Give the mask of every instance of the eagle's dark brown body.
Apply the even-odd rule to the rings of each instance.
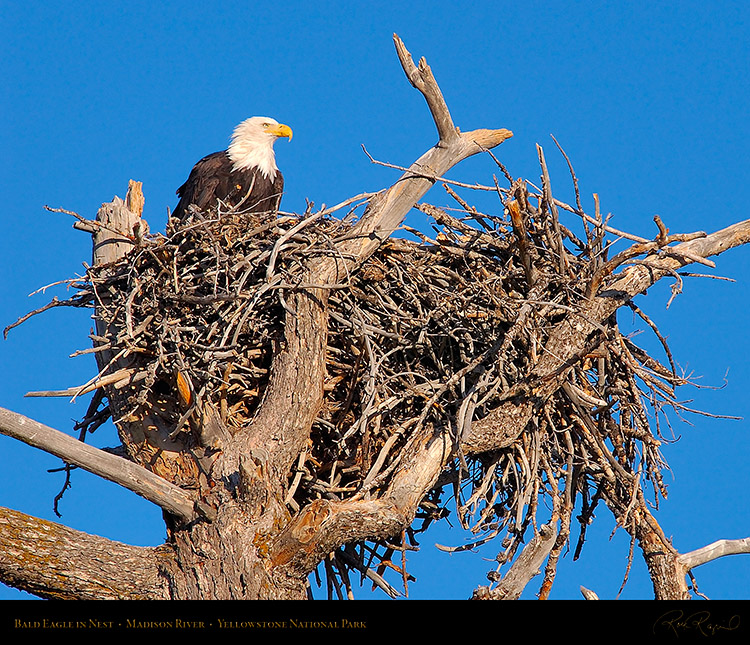
[[[283,178],[281,173],[277,171],[274,180],[265,177],[259,169],[255,168],[235,170],[226,150],[208,155],[196,163],[187,180],[176,192],[180,199],[172,215],[176,219],[183,218],[189,205],[193,204],[203,211],[216,206],[220,200],[226,208],[236,207],[240,211],[262,212],[278,210],[283,188]]]

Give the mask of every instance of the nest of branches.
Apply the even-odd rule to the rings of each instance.
[[[527,380],[558,321],[576,314],[622,263],[658,251],[665,241],[641,242],[611,259],[607,220],[553,199],[542,156],[543,190],[506,175],[509,187],[465,187],[497,193],[496,213],[480,212],[444,183],[455,204],[452,208],[418,205],[431,223],[429,232],[406,228],[411,238],[390,238],[341,284],[329,285],[326,396],[308,443],[289,476],[287,503],[293,513],[318,498],[345,500],[373,496],[399,468],[404,446],[412,435],[428,426],[448,433],[455,449],[451,463],[422,504],[413,527],[392,541],[348,545],[326,561],[331,593],[348,584],[350,568],[363,571],[393,596],[398,592],[381,578],[386,568],[398,571],[405,585],[410,577],[393,556],[417,547],[416,534],[451,511],[474,538],[463,550],[499,536],[498,571],[512,562],[532,535],[544,535],[544,522],[561,521],[547,566],[544,586],[550,586],[558,559],[576,521],[580,527],[576,557],[598,503],[604,501],[624,527],[631,512],[645,503],[647,482],[655,501],[664,494],[661,414],[666,405],[679,409],[674,387],[684,383],[657,328],[632,301],[628,306],[652,328],[665,348],[665,366],[620,331],[615,315],[601,325],[587,352],[567,370],[563,385],[537,405],[538,413],[509,447],[487,453],[464,453],[461,440],[500,403],[535,395]],[[104,377],[121,391],[127,415],[157,414],[178,435],[190,438],[202,413],[211,407],[231,433],[250,424],[267,387],[272,360],[283,340],[285,295],[303,287],[304,266],[322,255],[335,256],[337,241],[346,236],[364,203],[358,203],[344,219],[308,212],[303,215],[192,211],[186,221],[170,222],[165,235],[147,236],[116,264],[88,268],[85,278],[73,282],[79,293],[64,304],[95,307],[99,319],[92,352],[106,353],[110,365],[127,357],[130,367]],[[559,208],[581,216],[583,233],[579,237],[559,222]],[[87,419],[106,419],[106,403],[100,396]]]

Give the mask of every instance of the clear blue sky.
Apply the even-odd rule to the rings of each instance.
[[[406,81],[393,50],[391,34],[397,32],[415,57],[426,55],[460,128],[508,127],[516,134],[496,152],[514,175],[538,180],[535,143],[544,145],[557,195],[572,200],[567,170],[548,135],[554,134],[574,162],[586,207],[593,210],[592,193],[597,192],[615,227],[646,236],[654,235],[653,215],[658,213],[673,232],[712,231],[750,216],[747,208],[750,6],[745,2],[555,2],[541,2],[139,2],[7,2],[3,8],[1,81],[3,234],[0,240],[0,328],[65,291],[59,288],[28,298],[36,288],[75,275],[90,258],[90,241],[67,216],[44,211],[43,206],[63,207],[92,218],[100,204],[125,193],[129,178],[144,181],[147,219],[155,230],[162,229],[176,190],[197,158],[225,147],[234,124],[254,114],[272,116],[294,128],[294,140],[277,143],[277,159],[287,181],[283,210],[302,212],[306,199],[328,204],[389,185],[395,174],[366,160],[361,144],[378,159],[405,166],[435,142],[435,130],[421,96]],[[681,441],[665,447],[670,495],[656,515],[679,551],[689,551],[718,539],[750,536],[750,430],[748,322],[750,247],[719,256],[716,273],[737,282],[692,279],[667,311],[668,286],[656,287],[639,300],[669,338],[676,360],[706,386],[725,386],[719,390],[685,388],[680,396],[713,413],[742,416],[741,422],[694,416],[674,424]],[[83,311],[57,309],[28,322],[0,343],[0,404],[64,431],[85,412],[86,401],[24,399],[26,391],[64,388],[86,382],[94,373],[93,359],[67,357],[86,345],[91,322]],[[165,538],[159,510],[134,495],[78,471],[61,504],[63,524],[132,544],[157,545]],[[409,567],[418,580],[410,589],[413,598],[467,598],[491,567],[496,548],[449,556],[434,549],[432,543],[461,544],[465,536],[454,531],[426,537]],[[609,599],[616,594],[625,571],[628,539],[602,508],[580,561],[563,560],[552,598],[578,598],[581,584]],[[0,504],[48,519],[63,475],[46,473],[58,460],[0,436]],[[750,556],[733,556],[695,570],[701,590],[712,598],[750,598]],[[495,167],[487,158],[475,158],[451,171],[451,178],[490,184]],[[653,591],[638,554],[624,598],[650,598]],[[113,429],[101,427],[91,442],[102,447],[116,443]],[[439,187],[424,199],[440,205],[448,201]],[[0,587],[0,599],[23,596]],[[537,580],[528,587],[528,598],[538,590]]]

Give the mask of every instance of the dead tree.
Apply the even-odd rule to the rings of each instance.
[[[45,598],[290,599],[307,598],[310,573],[323,569],[331,596],[352,595],[352,576],[364,576],[392,596],[408,592],[409,575],[403,563],[420,530],[445,516],[451,503],[461,525],[485,540],[498,536],[502,551],[490,587],[478,587],[475,598],[515,598],[544,566],[540,597],[547,597],[580,506],[578,552],[596,505],[604,503],[643,551],[658,598],[688,598],[687,572],[710,557],[747,550],[746,540],[702,553],[680,555],[664,535],[647,504],[648,486],[657,498],[662,495],[662,428],[646,416],[680,408],[674,389],[684,384],[665,343],[666,366],[620,333],[615,313],[630,307],[664,339],[632,299],[665,276],[682,285],[679,269],[749,241],[750,220],[711,234],[671,235],[659,219],[654,240],[614,231],[597,209],[594,216],[554,198],[542,147],[538,147],[542,188],[512,176],[490,151],[513,134],[506,129],[459,131],[424,58],[416,66],[400,39],[393,38],[408,81],[425,97],[440,139],[387,190],[304,215],[195,210],[186,221],[169,223],[165,235],[151,235],[141,215],[144,197],[133,181],[125,199],[103,205],[94,221],[77,216],[76,227],[93,234],[93,262],[73,298],[48,304],[94,309],[93,348],[100,371],[84,386],[35,395],[75,397],[94,392],[78,440],[7,410],[0,410],[0,431],[130,489],[163,509],[169,540],[151,549],[119,544],[6,509],[0,512],[0,580]],[[441,178],[454,165],[480,152],[495,162],[508,186],[457,185]],[[412,230],[420,242],[391,237],[415,205],[435,222],[436,237]],[[94,449],[81,440],[111,417],[122,444],[108,451]],[[458,189],[493,192],[500,206],[498,214],[480,212],[457,193]],[[457,213],[418,201],[439,181],[458,205]],[[559,219],[562,210],[581,221],[580,236]],[[632,241],[631,247],[612,255],[612,234]],[[339,220],[333,215],[348,206],[350,215]]]

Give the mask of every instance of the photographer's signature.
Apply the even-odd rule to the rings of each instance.
[[[671,633],[678,636],[689,633],[707,637],[715,636],[717,633],[731,631],[738,629],[740,625],[740,615],[734,615],[726,619],[714,620],[709,611],[700,611],[689,613],[679,610],[672,610],[659,617],[653,627],[654,633]]]

